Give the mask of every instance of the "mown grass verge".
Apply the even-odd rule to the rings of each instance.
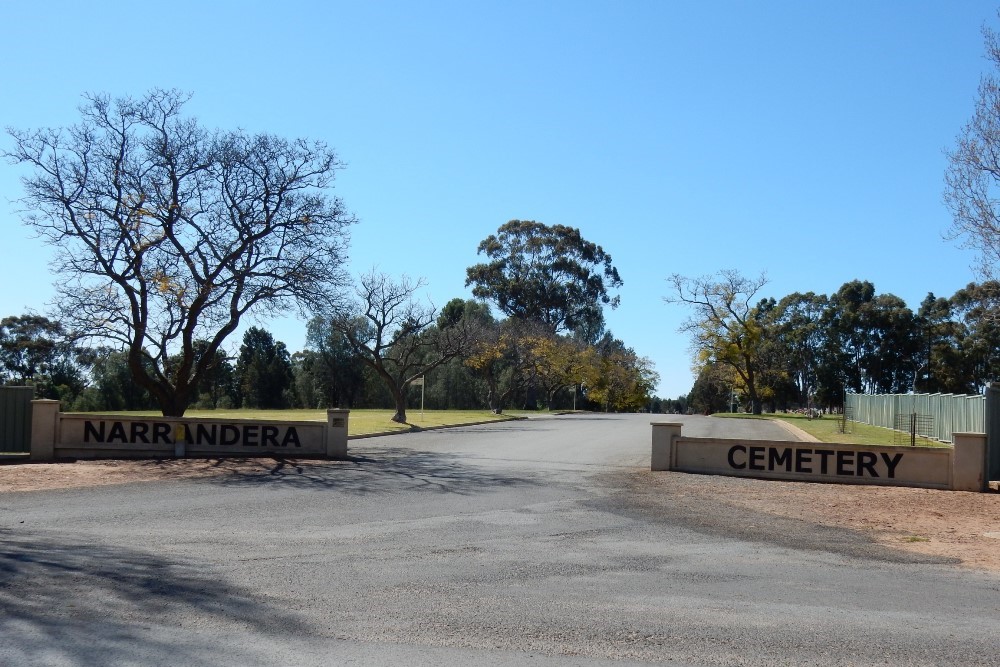
[[[497,415],[488,411],[458,410],[408,410],[406,425],[391,421],[394,410],[362,410],[351,410],[348,425],[349,437],[366,435],[390,433],[492,421],[502,421],[517,418],[508,414]],[[304,421],[326,421],[326,410],[258,410],[240,409],[236,410],[188,410],[184,417],[198,417],[220,419],[242,419]],[[134,417],[161,417],[160,411],[134,411],[130,412],[103,412],[99,414],[120,415]]]
[[[909,444],[908,436],[897,434],[890,429],[854,422],[848,422],[848,433],[839,432],[840,420],[837,415],[825,415],[819,418],[810,419],[806,416],[792,413],[769,413],[761,415],[754,415],[739,413],[716,413],[714,417],[781,420],[789,423],[814,436],[822,442],[860,444],[884,445]],[[926,447],[949,447],[950,443],[943,443],[917,436],[916,445]]]

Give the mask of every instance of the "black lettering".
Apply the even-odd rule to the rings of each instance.
[[[104,443],[105,439],[105,422],[99,422],[99,429],[92,421],[84,421],[84,442],[90,442],[92,436],[96,442]]]
[[[282,447],[287,447],[290,443],[297,447],[302,447],[298,437],[295,427],[289,427],[281,444]]]
[[[867,470],[870,477],[876,478],[880,477],[875,468],[878,458],[873,452],[858,452],[857,459],[857,476],[864,476],[864,471]]]
[[[224,425],[221,427],[220,444],[226,446],[227,446],[236,444],[240,439],[240,433],[238,427],[231,425]]]
[[[147,423],[139,422],[132,422],[130,425],[131,428],[130,441],[134,443],[140,441],[146,444],[150,443],[147,436],[149,426]]]
[[[881,453],[881,457],[886,464],[888,470],[887,477],[891,479],[895,477],[895,469],[903,457],[903,453],[897,453],[890,459],[889,455],[885,453]]]
[[[278,427],[271,425],[264,425],[262,428],[261,444],[265,447],[278,447],[277,435],[279,431]]]
[[[820,474],[828,474],[828,465],[827,461],[828,457],[833,456],[836,452],[832,450],[823,450],[817,449],[812,453],[819,455],[821,459]]]
[[[245,425],[243,429],[242,446],[247,447],[254,447],[258,445],[257,436],[258,438],[258,426],[254,425]]]
[[[114,422],[106,440],[107,443],[111,443],[117,440],[122,443],[127,442],[127,435],[124,426],[122,422]]]
[[[853,468],[847,468],[854,465],[854,451],[837,451],[837,476],[850,475],[854,475],[855,473]]]
[[[784,465],[785,471],[790,473],[792,464],[792,450],[788,448],[785,448],[781,450],[771,447],[769,451],[768,470],[773,471],[776,466]]]
[[[749,469],[761,471],[765,470],[763,462],[765,455],[765,448],[761,447],[749,447],[749,463],[748,465]]]
[[[161,443],[172,444],[171,435],[171,426],[169,423],[155,422],[153,424],[153,444],[163,442]]]
[[[208,425],[200,423],[196,425],[196,439],[199,444],[215,445],[217,437],[217,425],[213,424]]]
[[[807,449],[797,449],[795,455],[795,473],[813,473],[811,465],[807,467],[806,464],[811,464],[812,460],[812,451]]]

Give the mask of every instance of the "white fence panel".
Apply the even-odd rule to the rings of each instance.
[[[895,428],[897,416],[915,414],[932,418],[932,429],[928,432],[919,432],[919,434],[944,442],[953,442],[952,434],[958,432],[986,433],[986,398],[982,395],[928,394],[900,394],[868,395],[847,393],[844,406],[851,412],[853,421],[891,429]]]

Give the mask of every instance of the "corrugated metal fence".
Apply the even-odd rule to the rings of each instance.
[[[982,395],[934,394],[902,394],[868,395],[847,393],[845,400],[845,405],[851,420],[892,429],[896,426],[897,415],[909,415],[913,414],[930,416],[929,432],[918,434],[945,442],[952,442],[952,434],[956,432],[986,433],[986,397]]]
[[[0,388],[0,454],[25,454],[30,452],[32,401],[34,397],[34,387],[22,387],[6,386]]]

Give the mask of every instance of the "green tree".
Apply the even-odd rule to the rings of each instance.
[[[426,378],[425,390],[427,406],[442,409],[470,409],[484,407],[485,403],[482,398],[487,392],[482,382],[465,363],[466,356],[471,350],[472,338],[470,344],[459,356],[447,361]],[[435,323],[439,329],[446,329],[464,323],[474,329],[476,337],[480,336],[493,324],[494,320],[487,304],[479,300],[455,298],[443,305]]]
[[[91,372],[92,382],[74,407],[79,410],[95,411],[108,410],[147,410],[155,407],[155,401],[146,390],[136,383],[128,367],[127,352],[102,347],[95,350]]]
[[[212,354],[214,358],[206,364],[197,391],[197,401],[196,406],[203,409],[224,409],[234,407],[237,403],[236,371],[229,357],[220,350],[210,353],[210,342],[203,340],[197,340],[194,344],[194,352],[196,361],[200,361],[203,355]]]
[[[236,131],[209,131],[182,112],[189,97],[176,91],[153,90],[140,99],[87,95],[80,123],[64,130],[10,131],[15,147],[5,155],[32,170],[24,180],[24,222],[59,251],[54,258],[60,321],[76,335],[97,337],[127,351],[128,368],[138,384],[154,397],[164,415],[183,416],[226,338],[236,330],[245,314],[283,312],[294,304],[304,309],[330,308],[329,300],[345,283],[344,264],[349,225],[353,221],[340,200],[328,194],[335,172],[344,165],[325,144]],[[199,354],[195,342],[204,339],[208,347]]]
[[[760,300],[751,312],[759,329],[764,332],[760,344],[760,372],[757,380],[759,395],[763,403],[768,406],[771,413],[777,411],[778,407],[787,408],[789,404],[797,402],[797,390],[790,364],[790,350],[786,341],[781,335],[780,322],[781,312],[774,298],[766,298]]]
[[[734,392],[733,372],[731,368],[722,364],[711,362],[699,367],[695,382],[687,397],[689,407],[695,412],[702,414],[712,414],[718,412],[728,412],[734,409],[732,403]]]
[[[554,333],[565,331],[584,332],[588,342],[593,342],[603,329],[603,307],[617,308],[620,299],[608,292],[622,286],[622,281],[610,255],[599,246],[584,239],[578,229],[562,225],[549,226],[535,221],[510,220],[478,245],[478,252],[490,260],[467,268],[466,286],[473,285],[473,295],[496,304],[501,312],[518,320],[540,322]]]
[[[598,356],[598,373],[588,386],[588,398],[599,404],[604,411],[631,412],[644,409],[650,401],[659,377],[655,371],[651,360],[637,355],[633,349],[626,347],[622,341],[607,334],[596,348]]]
[[[785,356],[785,366],[797,393],[797,404],[807,408],[810,404],[810,397],[820,389],[819,377],[821,354],[825,333],[820,321],[827,306],[826,295],[817,295],[813,292],[801,293],[796,292],[782,298],[778,303],[776,309],[776,332]]]
[[[959,345],[962,366],[961,381],[954,381],[953,388],[958,393],[981,393],[988,382],[997,380],[1000,376],[1000,321],[994,315],[1000,311],[1000,283],[989,281],[980,284],[971,283],[956,292],[950,299],[952,317],[960,324]]]
[[[89,360],[89,351],[80,347],[69,337],[60,323],[36,314],[25,314],[20,316],[10,316],[0,320],[0,375],[6,381],[21,385],[34,385],[37,398],[59,399],[69,403],[85,388],[85,368]]]
[[[251,327],[245,332],[236,365],[235,373],[241,405],[245,408],[262,409],[279,409],[287,407],[286,392],[291,387],[292,379],[290,356],[284,343],[275,340],[269,332],[257,327]]]
[[[344,334],[335,327],[328,317],[316,317],[310,321],[307,327],[306,346],[306,356],[303,355],[299,382],[312,384],[310,391],[315,395],[308,407],[317,407],[316,402],[321,407],[353,407],[356,399],[361,393],[364,380],[364,361],[355,351],[353,346]],[[304,384],[302,391],[306,390]]]
[[[862,393],[889,393],[910,391],[919,355],[919,340],[914,314],[900,298],[890,294],[877,295],[873,283],[855,280],[845,284],[831,297],[822,321],[827,333],[824,349],[825,363],[836,369],[844,389]]]
[[[963,378],[967,369],[960,345],[964,327],[953,318],[951,300],[928,293],[919,308],[914,321],[917,331],[917,355],[914,362],[915,369],[913,387],[914,393],[965,393],[969,385],[968,378]]]
[[[511,318],[498,321],[492,320],[481,328],[481,333],[475,339],[465,357],[465,363],[483,383],[485,390],[484,402],[493,413],[500,414],[510,405],[514,397],[527,388],[530,377],[529,366],[529,353],[524,344],[531,334],[543,329],[541,325]]]

